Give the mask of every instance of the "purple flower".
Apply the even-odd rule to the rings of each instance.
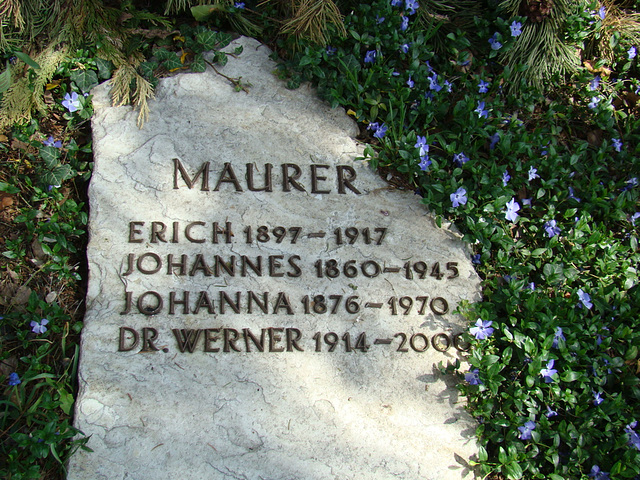
[[[606,16],[606,9],[603,5],[598,11],[598,15],[601,20],[604,20]]]
[[[600,97],[596,96],[591,98],[591,102],[587,106],[591,109],[595,109],[600,101],[601,99]]]
[[[598,89],[600,84],[601,79],[602,78],[598,75],[594,77],[594,78],[589,84],[588,88],[590,91],[594,91]]]
[[[479,385],[483,383],[480,379],[479,376],[479,369],[475,369],[471,370],[467,373],[465,375],[465,380],[471,385]]]
[[[377,16],[376,19],[377,24],[380,24],[384,22],[385,21],[385,17],[381,17]]]
[[[511,36],[514,37],[518,37],[523,32],[521,31],[522,25],[520,22],[515,21],[514,20],[510,26]]]
[[[63,106],[68,109],[68,111],[72,113],[76,111],[81,107],[80,102],[78,98],[78,94],[75,92],[70,93],[72,94],[66,93],[64,99],[62,102]]]
[[[435,90],[433,91],[439,92],[442,88],[443,87],[437,83],[438,76],[435,72],[431,75],[433,76],[428,77],[430,90]]]
[[[604,400],[601,396],[600,392],[596,392],[594,391],[592,392],[594,397],[593,404],[596,405],[596,406],[601,404]]]
[[[383,124],[378,127],[374,133],[373,136],[379,139],[382,139],[385,135],[388,127],[383,123]]]
[[[20,384],[22,382],[21,381],[17,373],[15,372],[14,372],[10,374],[8,378],[8,385],[11,386],[15,386]]]
[[[43,142],[43,145],[48,146],[52,146],[56,148],[60,148],[63,146],[62,145],[61,141],[55,141],[53,136],[49,136],[48,139]]]
[[[578,297],[581,304],[582,305],[588,309],[591,309],[593,306],[592,302],[591,304],[591,299],[589,294],[585,292],[581,289],[580,288],[577,292]]]
[[[41,334],[46,332],[48,330],[46,326],[49,322],[47,319],[42,319],[41,322],[33,321],[30,322],[30,326],[32,327],[32,332],[37,334]]]
[[[578,202],[582,201],[581,200],[580,198],[576,197],[574,193],[575,193],[573,188],[572,187],[568,187],[569,191],[569,195],[568,198],[572,199]]]
[[[554,364],[554,360],[552,359],[548,361],[546,368],[541,369],[540,375],[544,378],[546,384],[547,383],[552,383],[553,381],[552,375],[557,374],[557,370],[553,368]]]
[[[491,336],[495,329],[491,327],[493,321],[483,321],[482,319],[478,318],[475,324],[475,327],[470,328],[470,333],[475,336],[475,338],[479,340],[483,340]]]
[[[465,205],[467,202],[466,190],[462,187],[459,187],[456,192],[451,194],[450,198],[452,202],[452,206],[455,208],[459,206],[460,205]]]
[[[443,83],[443,85],[447,92],[452,92],[452,84],[447,80],[446,79]]]
[[[469,159],[463,152],[455,154],[454,154],[453,158],[453,162],[460,166],[461,166],[470,160]]]
[[[548,406],[547,409],[547,413],[544,415],[548,418],[550,418],[554,416],[557,416],[558,414],[557,412],[553,410]]]
[[[408,28],[409,24],[409,17],[405,16],[402,16],[402,21],[400,29],[405,32]]]
[[[330,56],[335,54],[337,52],[337,48],[336,47],[328,46],[326,48],[326,54]]]
[[[429,159],[428,155],[424,155],[426,156],[421,157],[421,161],[419,164],[419,166],[422,171],[426,171],[428,168],[432,163]]]
[[[502,176],[503,186],[506,186],[511,178],[508,172],[509,171],[505,171]]]
[[[405,3],[405,8],[407,11],[409,15],[413,15],[418,8],[419,8],[419,4],[418,1],[414,0],[406,0]]]
[[[413,146],[416,148],[420,148],[419,153],[420,157],[423,157],[428,151],[429,153],[429,145],[428,145],[426,140],[426,136],[419,136],[418,134],[416,144]]]
[[[477,108],[473,111],[477,113],[478,113],[478,118],[483,117],[487,118],[488,116],[488,112],[485,108],[485,103],[484,101],[480,101],[479,100]]]
[[[245,7],[245,3],[243,2],[235,2],[234,7],[238,9],[244,9]]]
[[[410,47],[411,44],[403,44],[401,47],[401,51],[406,54],[409,51]]]
[[[544,228],[545,230],[550,239],[551,238],[559,234],[560,234],[561,230],[557,225],[555,220],[550,220],[546,222],[545,221]]]
[[[515,222],[519,215],[516,212],[520,210],[520,205],[516,202],[514,198],[513,198],[506,204],[506,208],[505,217],[506,219],[512,222]]]
[[[395,7],[401,6],[403,2],[401,1],[403,0],[391,0],[391,5]]]
[[[528,440],[532,438],[532,433],[533,431],[536,427],[536,423],[532,421],[528,421],[523,425],[525,426],[518,427],[518,429],[521,433],[520,432],[519,438],[522,440]]]
[[[500,136],[497,132],[491,136],[490,139],[490,149],[493,150],[500,139]]]
[[[488,91],[488,87],[490,86],[490,82],[485,82],[485,81],[481,79],[478,85],[479,89],[479,93],[487,93]]]
[[[499,50],[502,46],[502,45],[498,40],[498,33],[496,32],[489,40],[490,45],[493,50]]]
[[[535,284],[534,282],[530,282],[527,286],[527,288],[533,292],[534,290],[535,292]]]
[[[471,258],[472,264],[481,264],[481,254],[473,254]]]
[[[595,478],[593,479],[595,480],[610,480],[610,477],[608,472],[603,472],[598,465],[593,465],[593,466],[589,475],[587,476]]]
[[[528,172],[528,180],[529,182],[537,178],[541,178],[540,177],[537,173],[537,169],[532,166],[531,166]]]
[[[566,341],[566,339],[563,334],[562,328],[558,326],[555,331],[554,336],[553,345],[552,343],[552,348],[558,348],[559,342],[560,340],[565,341]]]
[[[637,53],[637,50],[635,46],[632,46],[627,52],[629,61],[630,60],[632,60],[636,57]]]
[[[376,50],[372,50],[366,52],[364,60],[364,63],[371,63],[375,62],[377,55],[377,54]]]
[[[640,436],[635,432],[634,428],[635,428],[638,422],[634,421],[625,427],[625,432],[628,436],[628,445],[634,447],[640,451]]]
[[[635,226],[635,222],[639,217],[640,219],[640,212],[635,212],[630,218],[630,222],[631,222],[633,226]]]
[[[612,141],[614,149],[618,152],[620,152],[623,145],[623,143],[620,139],[614,138],[613,137]]]
[[[406,83],[407,84],[409,88],[413,88],[415,83],[412,79],[410,75],[409,78]]]

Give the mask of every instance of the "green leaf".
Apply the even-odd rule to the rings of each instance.
[[[58,165],[51,170],[46,172],[42,177],[43,182],[48,185],[56,186],[60,186],[64,180],[69,179],[72,175],[72,168],[68,165]]]
[[[146,61],[141,63],[139,67],[140,74],[144,77],[150,79],[154,77],[154,71],[158,68],[159,64],[154,61]]]
[[[488,454],[485,448],[481,446],[479,446],[478,451],[478,459],[480,462],[484,462],[488,461]]]
[[[504,468],[504,472],[510,480],[518,480],[522,478],[523,472],[519,464],[515,462],[512,462],[507,465],[506,464]]]
[[[201,32],[196,35],[196,41],[203,46],[204,50],[214,50],[218,44],[220,39],[218,33],[208,30],[207,31]]]
[[[198,73],[203,72],[206,70],[206,64],[203,55],[199,53],[195,55],[193,60],[190,66],[191,70]]]
[[[111,76],[113,68],[113,64],[111,61],[105,60],[101,58],[95,58],[96,64],[98,68],[98,77],[103,80],[109,79]]]
[[[531,254],[531,256],[535,257],[539,257],[543,255],[545,253],[547,249],[545,248],[537,248],[536,250],[535,248]]]
[[[218,11],[224,11],[224,8],[220,5],[203,5],[191,7],[191,12],[196,21],[204,21],[208,19],[211,15]]]
[[[0,191],[6,192],[10,194],[20,193],[20,189],[12,185],[5,182],[0,182]]]
[[[26,54],[22,52],[16,51],[18,52],[14,52],[14,55],[31,67],[35,69],[40,69],[40,66]]]
[[[65,414],[69,415],[71,411],[71,409],[74,403],[74,399],[73,395],[63,390],[60,394],[60,407],[63,411]]]
[[[11,82],[11,74],[10,65],[7,61],[6,68],[2,74],[0,74],[0,93],[2,93],[6,91],[10,88]]]
[[[58,165],[60,156],[60,150],[52,146],[42,146],[39,152],[40,156],[45,163],[48,168],[52,168]]]
[[[222,66],[226,65],[228,58],[226,54],[222,52],[216,52],[215,56],[214,57],[214,62]]]
[[[160,48],[154,52],[155,57],[161,62],[176,56],[175,53],[168,50],[164,48]]]
[[[234,51],[234,55],[240,55],[243,51],[243,45],[236,47]]]
[[[92,70],[83,70],[79,69],[71,72],[70,77],[71,79],[78,87],[83,93],[87,93],[94,87],[98,85],[98,78],[96,72]]]
[[[183,65],[178,57],[174,55],[170,58],[162,62],[162,66],[168,70],[169,72],[174,71],[183,67]]]

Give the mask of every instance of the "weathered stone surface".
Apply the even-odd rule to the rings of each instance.
[[[184,74],[161,80],[149,119],[142,131],[135,127],[137,113],[127,107],[111,108],[105,84],[94,90],[94,173],[90,189],[91,208],[89,257],[90,277],[80,370],[81,393],[76,408],[76,425],[89,436],[93,453],[78,452],[69,463],[69,480],[130,479],[456,479],[473,477],[465,460],[475,453],[474,425],[464,411],[452,378],[442,375],[437,368],[461,355],[453,346],[443,353],[435,348],[465,329],[464,321],[452,312],[461,300],[476,300],[480,283],[465,248],[455,233],[437,228],[414,194],[392,190],[360,161],[354,123],[340,110],[329,110],[306,88],[290,92],[270,73],[274,68],[268,49],[252,39],[241,38],[244,52],[221,70],[252,84],[249,94],[234,91],[227,81],[210,70],[202,74]],[[272,191],[251,191],[246,173],[253,168],[255,190],[265,185],[265,172],[272,168]],[[190,354],[187,335],[196,341]]]

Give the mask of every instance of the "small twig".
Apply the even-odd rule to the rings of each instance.
[[[212,63],[205,59],[205,61],[215,72],[217,74],[223,77],[229,81],[236,89],[240,89],[244,91],[244,92],[248,94],[249,92],[248,88],[243,85],[240,81],[242,77],[240,77],[237,79],[228,76],[218,71]]]

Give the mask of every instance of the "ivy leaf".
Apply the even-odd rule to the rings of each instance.
[[[173,57],[175,57],[175,53],[171,52],[168,50],[164,48],[160,48],[154,52],[155,57],[161,62],[169,59]]]
[[[63,181],[71,177],[72,175],[72,168],[68,165],[58,165],[49,171],[45,172],[42,178],[43,182],[48,185],[52,185],[57,186],[61,185]]]
[[[158,63],[154,61],[146,61],[142,63],[141,63],[139,67],[139,68],[141,75],[147,79],[150,79],[154,77],[154,72],[157,67],[158,69]]]
[[[75,70],[71,72],[70,78],[78,87],[83,93],[87,93],[94,87],[98,85],[98,78],[96,72],[92,70]]]
[[[206,69],[206,64],[203,55],[199,53],[195,55],[193,60],[190,66],[192,71],[198,73],[204,72]]]
[[[113,64],[111,61],[105,60],[101,58],[95,58],[96,64],[98,68],[98,77],[103,80],[110,79],[113,68]]]
[[[175,56],[172,57],[162,62],[162,66],[168,70],[168,71],[172,72],[183,67],[183,64],[181,63],[179,58]]]
[[[216,52],[214,58],[214,63],[216,63],[222,66],[224,66],[227,64],[228,58],[226,54],[222,52]]]
[[[40,156],[45,163],[48,168],[53,168],[59,164],[60,150],[52,146],[42,146],[39,152]]]
[[[206,30],[208,31],[201,32],[196,35],[196,41],[206,50],[214,50],[219,42],[219,37],[217,33],[212,31]]]

